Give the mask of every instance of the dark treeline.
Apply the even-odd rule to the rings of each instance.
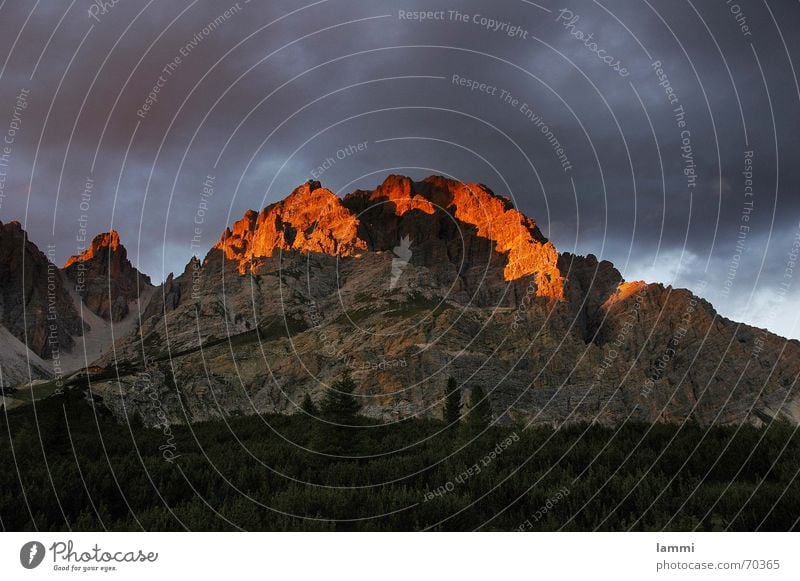
[[[253,416],[174,427],[169,444],[163,431],[118,423],[101,407],[88,406],[84,392],[72,391],[0,414],[0,523],[4,530],[416,530],[560,530],[791,530],[800,514],[800,488],[795,477],[800,466],[800,439],[791,425],[774,424],[770,429],[660,425],[626,425],[620,428],[574,425],[556,430],[548,428],[493,427],[486,430],[468,416],[450,427],[442,420],[410,420],[384,427],[354,414],[357,409],[347,397],[349,385],[340,383],[341,393],[335,401],[303,402],[303,411],[291,416]],[[307,415],[317,412],[360,424],[358,429],[331,426]],[[458,417],[458,402],[450,402],[449,417]],[[167,461],[163,452],[167,444],[175,459]]]

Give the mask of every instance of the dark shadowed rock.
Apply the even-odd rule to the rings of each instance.
[[[18,222],[11,222],[4,224],[0,223],[0,322],[14,336],[38,356],[48,358],[58,351],[71,348],[74,344],[73,336],[82,334],[81,320],[69,295],[60,271],[37,246],[27,239],[27,235]]]
[[[126,248],[120,243],[118,232],[113,231],[97,235],[86,250],[81,254],[70,257],[66,262],[63,270],[88,309],[106,320],[118,321],[126,317],[129,311],[129,302],[136,300],[139,295],[152,286],[149,277],[140,273],[128,260]]]

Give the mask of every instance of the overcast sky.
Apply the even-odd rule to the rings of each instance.
[[[0,134],[6,139],[0,221],[20,220],[39,247],[54,243],[59,262],[76,252],[82,216],[90,235],[117,228],[135,264],[156,281],[181,270],[194,252],[202,255],[245,210],[277,201],[315,174],[325,186],[340,193],[377,186],[389,172],[421,178],[434,173],[486,184],[535,218],[559,249],[611,259],[626,277],[691,288],[713,302],[722,315],[799,338],[800,272],[789,271],[794,239],[800,235],[800,93],[797,82],[800,6],[796,0],[727,2],[678,0],[533,2],[519,0],[471,2],[375,1],[253,1],[120,0],[103,8],[86,0],[40,2],[7,0],[0,4]],[[206,176],[212,176],[214,195],[202,196]],[[752,165],[752,184],[745,183],[746,158]],[[419,10],[433,11],[424,21],[413,19]],[[201,251],[191,247],[198,226]]]

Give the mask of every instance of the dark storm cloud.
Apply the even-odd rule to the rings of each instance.
[[[614,261],[629,279],[641,277],[696,288],[698,280],[709,281],[702,291],[724,314],[798,337],[790,304],[798,297],[796,283],[779,299],[800,215],[798,151],[800,103],[792,61],[800,50],[789,25],[800,17],[797,2],[585,2],[363,2],[152,2],[121,0],[104,12],[89,1],[41,3],[30,16],[31,3],[8,0],[0,11],[0,54],[7,62],[0,80],[0,133],[6,134],[20,89],[31,91],[11,153],[0,213],[1,220],[20,219],[39,246],[55,241],[59,260],[76,251],[81,215],[91,235],[115,226],[139,267],[159,281],[170,271],[181,271],[192,252],[202,254],[243,211],[275,202],[313,174],[334,191],[373,187],[392,171],[420,178],[432,172],[483,183],[514,198],[520,208],[535,217],[561,250],[592,252]],[[744,196],[744,152],[753,151],[753,197]],[[400,17],[399,11],[444,11],[444,19],[416,21]],[[678,101],[671,104],[652,63],[659,60]],[[453,74],[497,88],[492,94],[453,83]],[[212,175],[215,193],[203,208],[203,183]],[[364,141],[367,147],[337,159],[338,150]],[[600,49],[626,71],[623,75],[597,57]],[[91,200],[80,207],[87,180],[92,179]],[[674,108],[683,106],[685,127],[679,127]],[[155,86],[158,99],[140,114]],[[467,15],[467,22],[451,17],[451,9]],[[579,31],[593,38],[584,42],[569,33]],[[560,161],[553,144],[555,139],[565,150]],[[694,170],[694,187],[683,171]]]

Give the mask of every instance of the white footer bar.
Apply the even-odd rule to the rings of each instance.
[[[168,579],[252,579],[396,580],[400,581],[517,579],[578,578],[628,580],[684,578],[709,579],[800,579],[800,536],[788,533],[317,533],[4,533],[0,535],[0,579]]]

